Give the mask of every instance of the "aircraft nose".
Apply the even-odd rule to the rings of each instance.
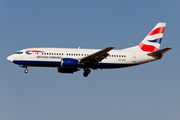
[[[13,62],[13,56],[11,55],[7,57],[7,59],[8,61]]]

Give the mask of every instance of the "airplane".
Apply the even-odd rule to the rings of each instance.
[[[23,68],[25,68],[25,73],[28,73],[28,69],[26,69],[30,66],[39,67],[57,67],[58,72],[61,73],[73,73],[78,71],[81,69],[85,70],[84,71],[83,76],[86,77],[90,74],[91,70],[103,69],[107,69],[120,68],[133,66],[142,64],[150,62],[161,59],[164,53],[173,48],[169,47],[159,50],[164,32],[166,24],[167,23],[158,23],[142,41],[141,43],[135,46],[127,48],[120,50],[111,50],[115,48],[116,47],[107,47],[104,49],[91,49],[71,48],[30,48],[17,51],[16,53],[11,55],[7,57],[7,60],[18,65]]]

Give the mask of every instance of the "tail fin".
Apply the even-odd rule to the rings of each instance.
[[[166,23],[158,23],[151,31],[143,40],[138,46],[139,46],[142,51],[147,52],[154,52],[159,50],[163,35],[165,29]]]

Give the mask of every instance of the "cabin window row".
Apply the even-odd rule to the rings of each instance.
[[[90,54],[78,54],[68,53],[65,55],[70,56],[88,56]],[[109,55],[109,57],[126,57],[126,55]]]
[[[42,53],[42,55],[63,55],[63,53]],[[36,54],[38,54],[37,52]]]
[[[88,56],[90,54],[78,54],[68,53],[65,55],[70,56]]]
[[[88,56],[90,54],[78,54],[68,53],[65,55],[70,56]],[[63,55],[63,53],[40,53],[43,55]],[[126,55],[109,55],[109,57],[126,57]],[[20,54],[19,52],[18,54]],[[37,52],[36,54],[38,54]],[[17,54],[17,53],[16,52],[16,54]],[[22,53],[21,52],[21,54],[22,54]]]
[[[109,55],[109,57],[126,57],[126,55]]]

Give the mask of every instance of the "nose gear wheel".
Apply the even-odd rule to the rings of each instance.
[[[26,73],[28,73],[28,69],[27,68],[23,71]]]

